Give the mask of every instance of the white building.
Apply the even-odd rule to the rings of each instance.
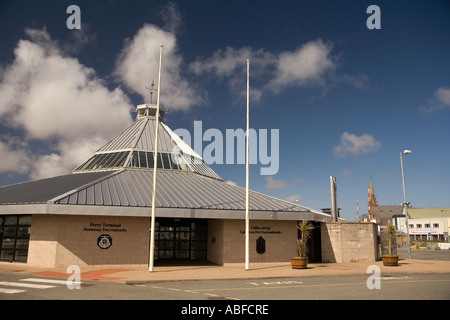
[[[448,236],[450,229],[450,208],[408,208],[409,220],[409,231],[412,240],[434,240],[436,239],[448,241]]]

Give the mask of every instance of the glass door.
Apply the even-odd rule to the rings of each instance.
[[[159,259],[190,259],[190,228],[188,224],[188,226],[173,224],[168,225],[164,223],[160,223],[158,235],[158,243],[157,250]]]
[[[174,245],[174,232],[175,228],[171,226],[160,225],[159,227],[158,238],[158,243],[156,247],[158,248],[158,258],[161,259],[173,259]]]
[[[155,259],[198,259],[202,260],[206,259],[206,220],[188,219],[159,219],[156,221],[155,240]]]
[[[190,257],[190,227],[189,225],[187,226],[177,226],[173,229],[175,229],[175,238],[174,236],[175,241],[174,245],[175,249],[174,254],[174,259],[189,259]]]

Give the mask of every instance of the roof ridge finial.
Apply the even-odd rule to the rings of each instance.
[[[156,87],[155,89],[155,84],[153,79],[152,82],[150,86],[151,87],[146,87],[146,89],[148,89],[150,93],[150,104],[153,104],[152,100],[153,92],[154,91],[158,89]]]

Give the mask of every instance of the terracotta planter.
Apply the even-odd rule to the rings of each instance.
[[[308,258],[295,257],[291,257],[291,264],[293,269],[306,269],[307,267],[308,262]]]
[[[386,266],[398,266],[398,255],[383,255],[382,257],[383,265]]]

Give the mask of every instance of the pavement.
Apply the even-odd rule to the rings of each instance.
[[[296,277],[319,276],[341,276],[361,274],[370,274],[374,272],[367,269],[373,265],[380,267],[381,275],[400,275],[424,273],[450,273],[450,261],[413,259],[399,259],[399,266],[383,266],[382,261],[366,262],[324,263],[309,263],[307,269],[292,269],[290,263],[278,263],[250,264],[249,270],[245,270],[245,265],[240,263],[236,264],[215,265],[213,264],[165,266],[155,266],[150,273],[148,267],[130,268],[81,267],[81,280],[111,281],[125,283],[139,283],[188,280],[246,279]],[[67,279],[72,273],[65,268],[38,268],[22,263],[16,263],[0,262],[0,272],[14,272],[46,277]]]

